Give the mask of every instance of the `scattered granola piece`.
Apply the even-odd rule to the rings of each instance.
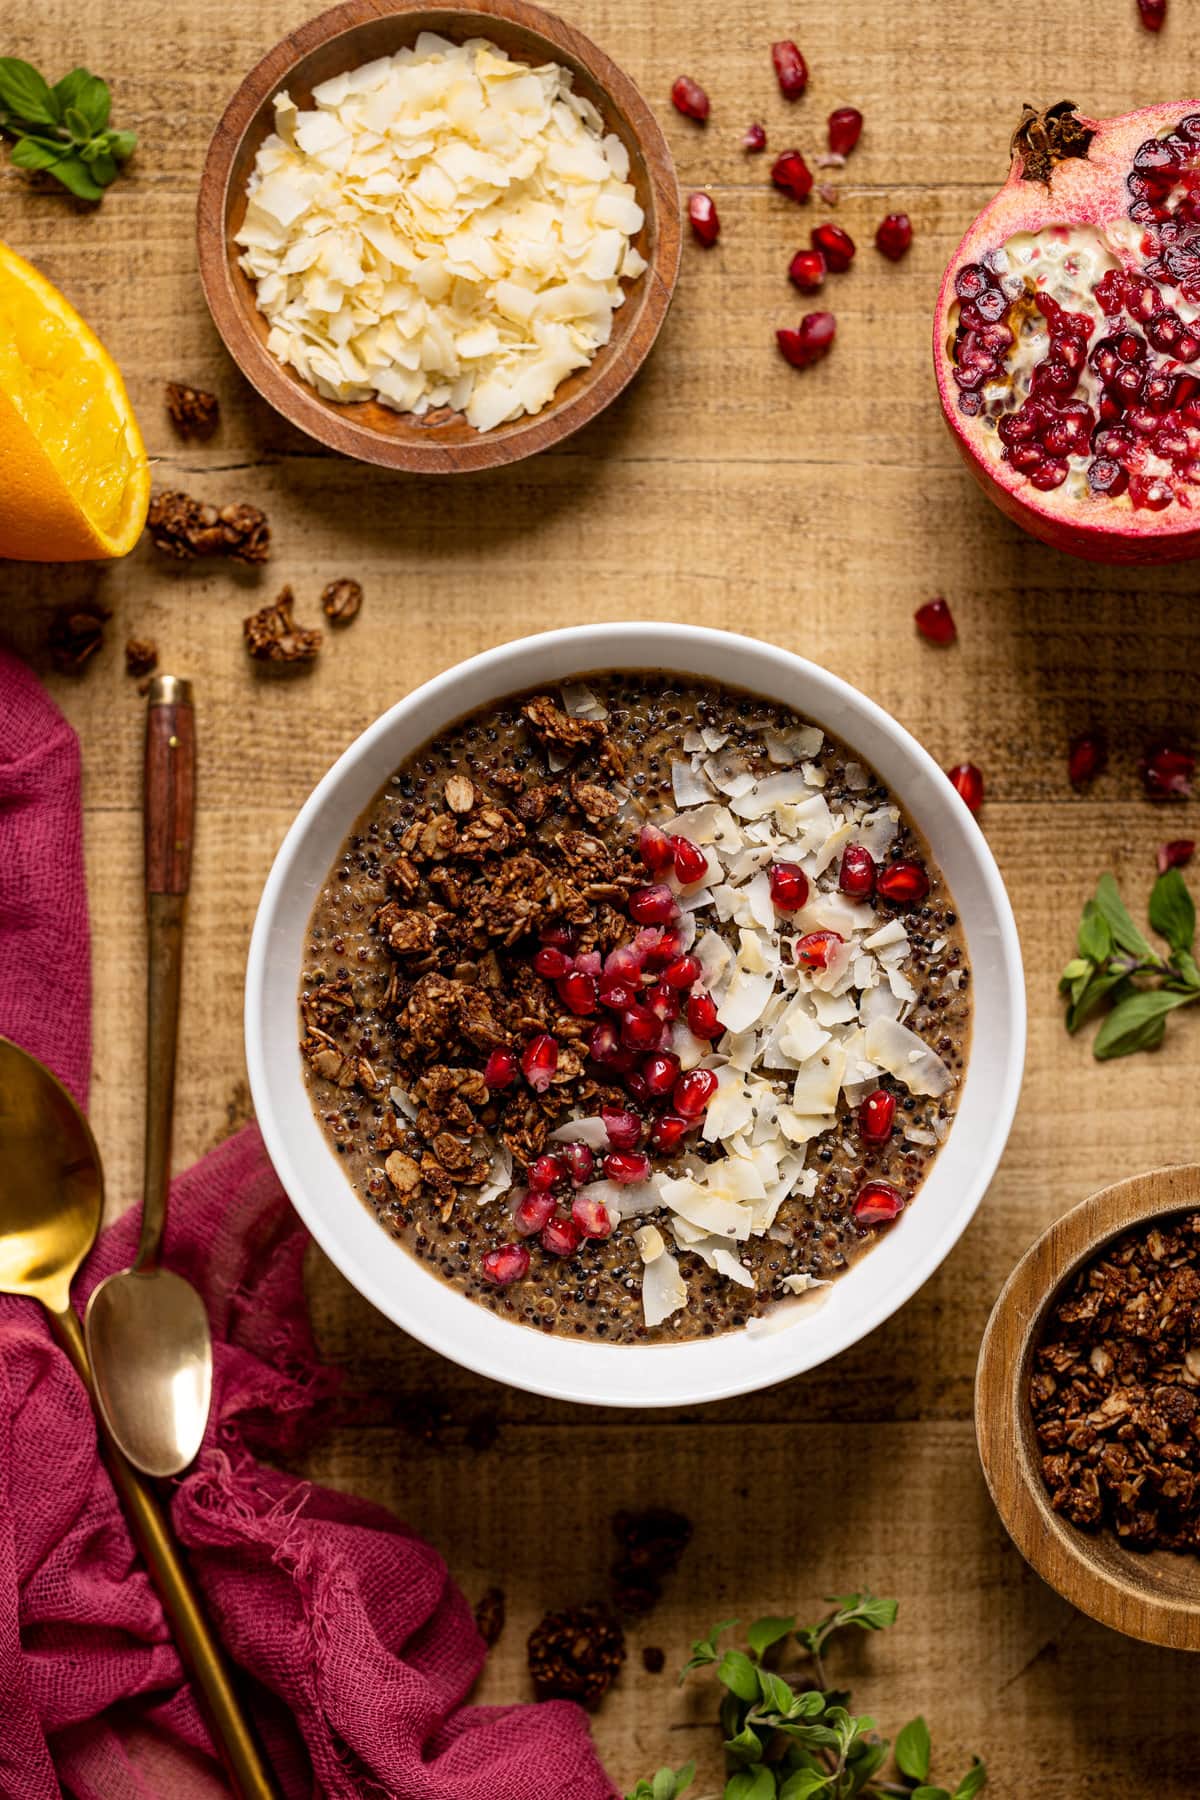
[[[363,600],[363,589],[357,581],[343,578],[327,585],[321,596],[321,606],[327,618],[335,624],[344,625],[350,623],[359,613]]]
[[[399,1151],[394,1151],[387,1158],[384,1165],[387,1176],[397,1194],[406,1199],[414,1196],[422,1185],[422,1174],[419,1165],[410,1157]]]
[[[648,1645],[643,1648],[641,1655],[643,1667],[647,1673],[656,1675],[661,1673],[665,1665],[665,1653],[660,1647]]]
[[[158,666],[158,649],[155,641],[130,638],[125,644],[125,662],[127,674],[133,677],[142,677],[148,675]]]
[[[663,1581],[675,1571],[692,1537],[693,1526],[686,1516],[667,1508],[653,1507],[639,1512],[619,1511],[612,1517],[612,1530],[619,1546],[619,1556],[612,1566],[613,1596],[619,1611],[631,1617],[650,1612],[661,1598]]]
[[[485,1590],[474,1610],[476,1626],[489,1650],[497,1643],[503,1631],[506,1618],[506,1604],[504,1591],[495,1585]]]
[[[444,798],[450,811],[457,814],[467,814],[474,804],[476,796],[474,786],[469,777],[456,773],[448,777],[444,789]]]
[[[146,528],[155,547],[181,561],[221,555],[246,564],[255,565],[265,562],[270,555],[270,530],[266,515],[256,507],[243,503],[217,508],[178,491],[164,490],[152,496]]]
[[[244,634],[248,654],[257,660],[275,663],[300,663],[314,660],[322,644],[322,633],[319,629],[299,627],[293,618],[294,598],[292,590],[289,586],[284,588],[273,603],[244,619]]]
[[[57,609],[49,625],[48,642],[53,665],[61,673],[78,673],[103,645],[105,622],[111,617],[110,611],[98,602],[80,605],[67,604]]]
[[[192,439],[207,439],[213,435],[220,422],[219,400],[215,394],[180,383],[168,382],[166,386],[166,405],[173,425],[182,437]]]
[[[616,1618],[601,1604],[547,1613],[528,1639],[528,1666],[538,1698],[570,1698],[587,1705],[597,1704],[615,1680],[626,1657],[624,1634]]]

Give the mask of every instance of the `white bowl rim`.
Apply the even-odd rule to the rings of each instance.
[[[700,1404],[754,1391],[816,1367],[867,1336],[909,1300],[949,1254],[978,1208],[1004,1151],[1020,1094],[1026,1043],[1026,1004],[1021,950],[1011,903],[986,838],[935,760],[888,712],[841,677],[765,640],[699,626],[642,622],[572,626],[511,640],[453,665],[404,696],[355,738],[305,800],[276,855],[260,900],[251,936],[245,986],[245,1047],[251,1096],[268,1155],[294,1207],[318,1245],[356,1290],[393,1323],[462,1367],[532,1393],[594,1405],[653,1407]],[[998,960],[1003,1064],[999,1085],[989,1089],[987,1127],[971,1140],[970,1175],[955,1211],[918,1247],[912,1244],[898,1283],[846,1318],[826,1337],[792,1326],[775,1333],[728,1332],[675,1345],[616,1345],[544,1334],[500,1317],[444,1282],[386,1233],[352,1192],[311,1110],[295,1048],[295,1082],[340,1191],[337,1203],[324,1205],[275,1113],[275,1082],[266,1040],[272,943],[280,910],[311,832],[347,778],[413,714],[444,699],[437,713],[441,728],[465,715],[454,693],[485,672],[493,699],[600,670],[668,668],[704,678],[705,670],[689,664],[689,650],[700,661],[761,660],[765,686],[730,676],[730,686],[771,696],[790,682],[808,690],[793,704],[866,757],[852,730],[828,724],[828,715],[846,711],[905,754],[929,804],[940,804],[983,888],[989,940]],[[918,1202],[827,1291],[835,1299],[922,1214]],[[926,1193],[950,1158],[970,1086],[973,1045],[955,1124],[920,1192]],[[319,879],[323,880],[361,807],[343,821]],[[294,1040],[300,963],[288,975]],[[886,785],[911,818],[915,807],[887,774]],[[393,767],[440,729],[435,726],[394,757]],[[952,884],[968,943],[970,926]],[[944,873],[947,859],[940,848],[934,854]]]

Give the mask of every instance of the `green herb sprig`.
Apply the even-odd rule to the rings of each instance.
[[[1103,1005],[1110,1007],[1093,1042],[1095,1057],[1106,1060],[1157,1047],[1163,1039],[1169,1012],[1200,999],[1200,975],[1195,954],[1196,912],[1194,901],[1178,868],[1171,868],[1157,878],[1149,900],[1149,924],[1169,947],[1166,958],[1159,954],[1131,919],[1111,874],[1101,876],[1094,898],[1084,905],[1077,941],[1078,955],[1067,964],[1060,979],[1060,991],[1067,996],[1066,1028],[1074,1034]]]
[[[972,1800],[986,1786],[986,1768],[977,1758],[954,1789],[929,1784],[932,1752],[930,1730],[922,1716],[910,1721],[898,1734],[894,1747],[877,1733],[873,1718],[850,1712],[850,1693],[828,1688],[822,1656],[832,1637],[849,1628],[879,1632],[895,1623],[898,1603],[863,1593],[830,1598],[831,1612],[813,1625],[798,1625],[794,1617],[765,1617],[748,1626],[745,1649],[721,1649],[717,1640],[739,1622],[726,1620],[697,1642],[679,1677],[682,1684],[693,1671],[713,1665],[725,1693],[719,1708],[728,1775],[722,1800],[870,1800]],[[666,1766],[639,1782],[625,1800],[678,1800],[695,1782],[695,1766],[691,1763],[676,1771]],[[777,1668],[790,1639],[807,1660],[787,1679]],[[891,1751],[892,1776],[885,1774]]]
[[[52,87],[31,64],[17,58],[0,56],[0,129],[14,140],[12,163],[23,171],[49,173],[76,197],[98,203],[136,147],[136,133],[109,129],[111,98],[107,84],[84,68],[73,69]]]

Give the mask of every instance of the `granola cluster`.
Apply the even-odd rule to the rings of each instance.
[[[270,556],[270,532],[267,517],[260,509],[246,503],[236,503],[217,508],[178,491],[164,490],[151,497],[146,530],[156,548],[180,561],[219,556],[250,565],[263,564]]]
[[[1075,1279],[1055,1307],[1035,1357],[1030,1396],[1045,1478],[1055,1509],[1077,1526],[1091,1530],[1107,1524],[1129,1548],[1200,1551],[1200,1213],[1192,1213],[1125,1235]]]
[[[215,433],[220,421],[219,400],[215,394],[182,383],[168,382],[165,391],[167,410],[174,427],[181,436],[188,439],[207,439]]]

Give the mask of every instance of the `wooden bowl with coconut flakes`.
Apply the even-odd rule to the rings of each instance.
[[[289,34],[244,79],[217,126],[205,162],[198,203],[198,258],[203,288],[217,329],[246,380],[285,418],[331,449],[373,464],[421,473],[457,473],[505,465],[559,443],[591,420],[621,392],[647,357],[668,310],[678,273],[681,239],[680,198],[670,151],[654,115],[630,79],[580,32],[526,0],[480,0],[471,9],[413,4],[406,0],[349,0]],[[269,321],[258,307],[258,284],[241,266],[242,247],[235,241],[247,214],[247,187],[264,143],[276,129],[275,96],[285,90],[303,111],[321,84],[414,45],[421,32],[433,32],[455,44],[482,37],[514,61],[533,66],[555,63],[571,75],[573,91],[599,113],[604,132],[618,138],[628,157],[628,179],[645,220],[630,240],[644,271],[619,282],[625,298],[613,313],[611,335],[586,365],[566,374],[542,409],[480,430],[460,411],[441,404],[420,415],[374,399],[329,399],[268,348]]]

